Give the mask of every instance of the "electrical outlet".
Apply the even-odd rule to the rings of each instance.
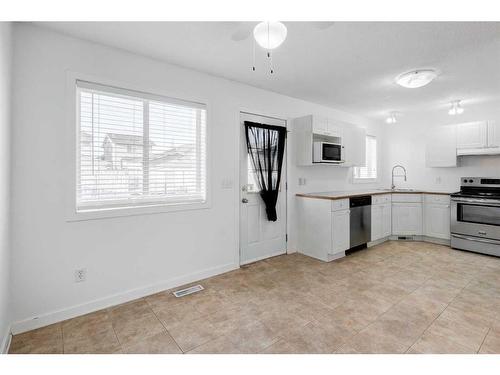
[[[86,281],[86,278],[87,270],[84,268],[82,269],[75,270],[74,276],[75,278],[75,282],[82,282]]]
[[[441,184],[442,181],[441,176],[437,176],[435,180],[436,185],[437,184]]]

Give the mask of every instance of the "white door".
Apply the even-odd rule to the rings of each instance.
[[[286,253],[286,174],[286,145],[283,161],[280,189],[276,208],[278,220],[274,222],[268,221],[266,215],[265,206],[259,194],[257,185],[254,179],[252,166],[248,157],[245,134],[244,121],[248,121],[286,127],[286,121],[279,119],[245,113],[241,112],[240,117],[240,261],[241,265],[274,256]]]
[[[450,209],[449,205],[435,204],[425,204],[425,235],[430,237],[446,239],[450,239]]]
[[[457,149],[470,148],[482,148],[487,146],[487,123],[483,121],[479,122],[475,122],[465,123],[457,125]]]
[[[350,210],[332,211],[332,254],[348,250],[350,243]]]
[[[500,147],[500,122],[496,121],[488,121],[488,129],[487,133],[488,141],[488,147]]]
[[[343,138],[345,166],[361,166],[361,167],[366,165],[366,130],[362,128],[358,127],[351,126],[345,128],[343,134]]]
[[[423,231],[422,224],[422,203],[392,203],[392,233],[395,235],[421,235]]]
[[[382,218],[382,237],[387,237],[391,235],[392,233],[392,221],[391,204],[383,204],[382,206],[381,204]]]
[[[327,118],[317,116],[313,116],[312,119],[313,123],[312,124],[313,133],[317,134],[321,134],[328,135],[328,122]]]
[[[372,205],[371,208],[371,241],[375,241],[381,238],[382,238],[382,219],[383,221],[382,212],[382,205]]]
[[[430,130],[427,135],[426,148],[426,167],[457,167],[457,130],[455,125],[438,126]]]

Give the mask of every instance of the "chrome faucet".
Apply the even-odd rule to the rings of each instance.
[[[392,169],[392,179],[391,190],[395,190],[394,177],[404,177],[404,181],[407,181],[406,169],[401,165],[395,165]],[[403,169],[404,173],[403,175],[394,175],[394,172],[396,168],[399,168]]]

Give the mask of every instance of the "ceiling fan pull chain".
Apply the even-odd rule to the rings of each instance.
[[[268,55],[270,67],[270,73],[273,74],[274,72],[272,57],[271,53],[269,50],[267,53]]]
[[[255,62],[255,38],[253,38],[253,62],[252,71],[256,72],[254,71],[256,71]]]

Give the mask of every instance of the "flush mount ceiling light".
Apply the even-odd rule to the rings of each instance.
[[[460,103],[462,102],[459,100],[455,100],[457,101],[452,101],[450,104],[451,106],[448,112],[449,115],[458,115],[463,113],[464,111],[464,110]]]
[[[416,70],[401,74],[396,79],[396,83],[403,87],[408,88],[417,88],[422,87],[428,84],[432,81],[437,77],[437,71],[430,69],[424,69],[420,70]]]
[[[274,22],[267,21],[261,22],[255,26],[253,33],[256,41],[261,47],[267,50],[271,50],[277,48],[283,43],[286,38],[287,34],[287,28],[283,23],[275,21]]]
[[[391,112],[387,118],[386,119],[386,123],[391,124],[393,124],[397,122],[396,115],[395,117],[395,112]]]

